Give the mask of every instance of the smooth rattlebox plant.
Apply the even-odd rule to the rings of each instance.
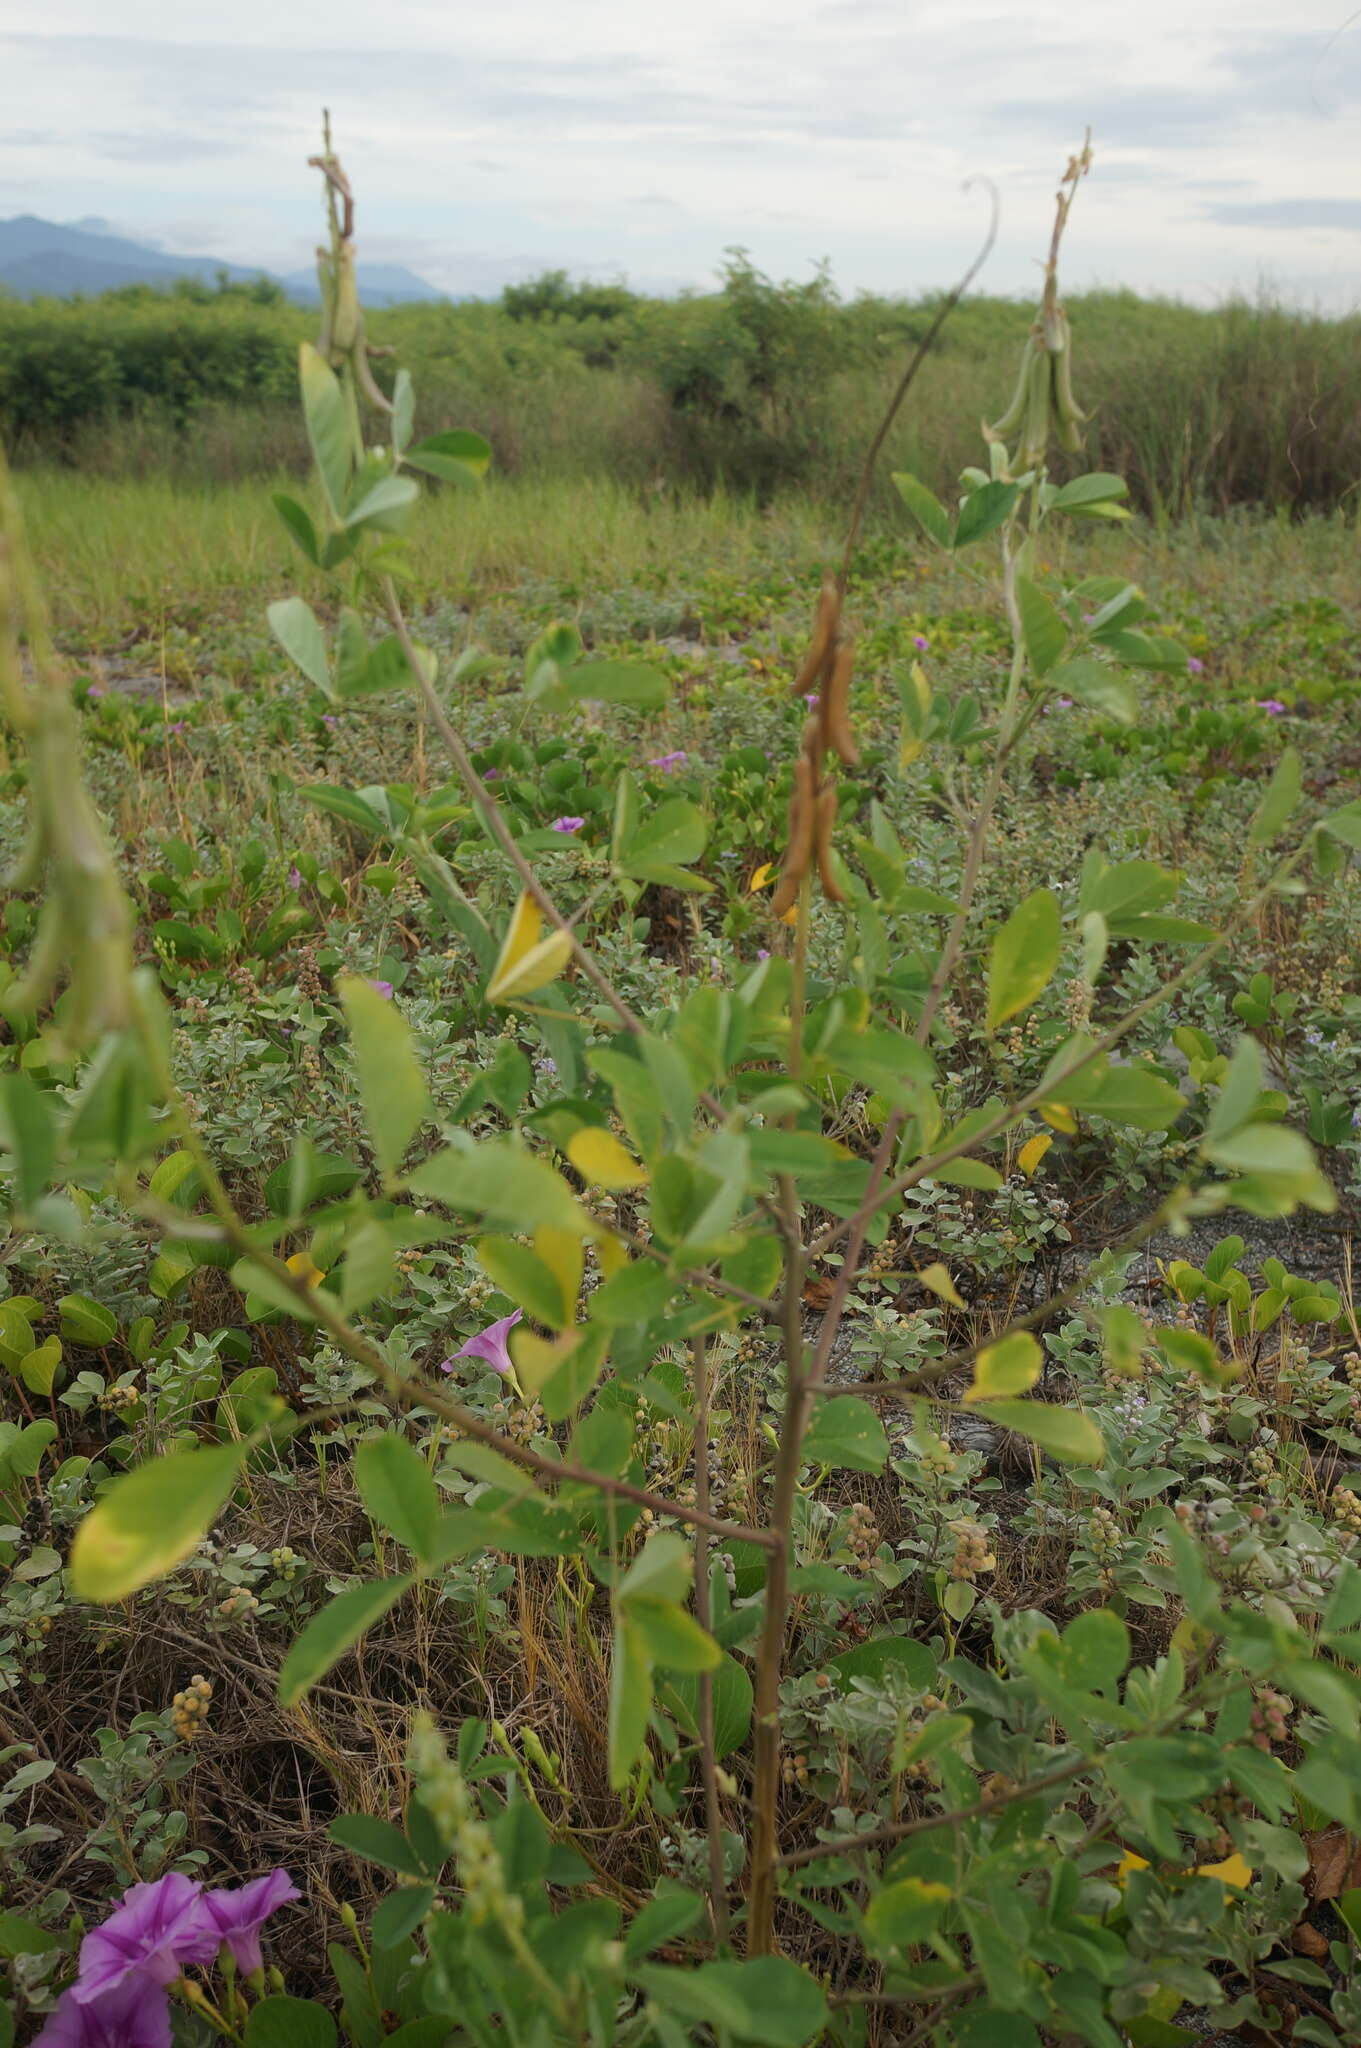
[[[1045,1400],[1049,1333],[1075,1314],[1111,1370],[1136,1380],[1148,1359],[1212,1386],[1232,1363],[1213,1341],[1145,1322],[1091,1283],[961,1343],[956,1282],[939,1259],[919,1272],[952,1343],[902,1355],[891,1378],[845,1384],[832,1368],[850,1297],[900,1214],[943,1189],[997,1190],[1013,1144],[1032,1174],[1049,1140],[1080,1128],[1186,1135],[1183,1178],[1121,1245],[1236,1207],[1267,1219],[1333,1203],[1308,1141],[1284,1123],[1253,1035],[1224,1059],[1194,1132],[1175,1068],[1122,1057],[1122,1042],[1201,973],[1264,906],[1336,874],[1361,844],[1361,805],[1324,815],[1278,852],[1303,799],[1298,759],[1285,751],[1253,818],[1251,883],[1222,931],[1177,914],[1175,874],[1093,848],[1073,888],[1040,887],[986,921],[978,898],[998,796],[1022,739],[1057,701],[1137,726],[1140,676],[1188,665],[1121,575],[1066,580],[1048,565],[1067,521],[1127,517],[1118,476],[1050,477],[1050,445],[1081,448],[1069,326],[1057,293],[1058,246],[1089,152],[1070,163],[1016,397],[949,506],[909,475],[895,481],[929,548],[996,558],[1010,653],[1002,686],[956,706],[938,700],[920,657],[899,677],[902,764],[929,750],[982,762],[953,895],[923,889],[881,808],[861,816],[849,562],[824,585],[808,655],[788,687],[808,704],[762,959],[653,1016],[639,1012],[599,963],[592,935],[634,916],[648,888],[705,901],[710,818],[684,793],[647,801],[627,769],[599,796],[609,835],[577,901],[565,904],[542,870],[588,815],[585,804],[527,831],[450,716],[448,685],[477,677],[473,653],[443,665],[401,604],[406,542],[430,484],[476,489],[491,451],[472,433],[418,434],[411,378],[374,369],[353,280],[354,196],[326,137],[322,333],[299,351],[300,396],[317,478],[310,505],[280,493],[276,510],[329,600],[280,599],[269,625],[321,703],[411,691],[456,780],[453,796],[327,788],[324,806],[412,866],[490,1012],[513,1021],[546,1083],[532,1112],[507,1068],[442,1118],[394,985],[350,974],[338,986],[368,1145],[336,1174],[301,1131],[275,1209],[240,1216],[173,1080],[172,1017],[133,954],[117,870],[80,788],[74,738],[8,494],[0,568],[0,680],[7,716],[32,749],[31,832],[50,890],[30,972],[6,1001],[32,1013],[64,961],[75,976],[51,1027],[87,1060],[70,1092],[17,1070],[3,1079],[15,1222],[35,1232],[79,1233],[70,1183],[104,1177],[173,1245],[209,1246],[248,1302],[314,1328],[358,1371],[323,1416],[358,1422],[352,1475],[376,1535],[370,1569],[311,1613],[281,1665],[279,1697],[294,1708],[371,1629],[478,1559],[543,1561],[584,1638],[608,1615],[609,1724],[600,1731],[602,1815],[695,1835],[701,1850],[643,1896],[622,1893],[538,1794],[560,1765],[495,1722],[440,1728],[423,1699],[393,1702],[410,1734],[391,1813],[341,1815],[332,1838],[392,1880],[371,1922],[330,1949],[344,2036],[354,2044],[854,2043],[896,2038],[952,2045],[1180,2041],[1180,2005],[1217,2006],[1219,2024],[1267,2023],[1257,1988],[1227,2001],[1215,1968],[1248,1973],[1269,1950],[1302,1858],[1292,1812],[1358,1827],[1360,1571],[1336,1561],[1309,1630],[1280,1599],[1248,1598],[1227,1552],[1158,1502],[1140,1524],[1141,1556],[1169,1602],[1160,1655],[1137,1665],[1122,1594],[1057,1623],[989,1601],[990,1531],[955,1501],[962,1473],[935,1411],[1021,1442],[1033,1471],[1099,1484],[1109,1445],[1101,1408]],[[190,1556],[263,1451],[302,1458],[322,1416],[257,1385],[191,1447],[174,1446],[108,1483],[71,1546],[70,1589],[85,1601],[122,1602]],[[489,1365],[545,1423],[536,1440],[498,1425],[365,1324],[410,1246],[467,1239],[509,1310],[445,1365]],[[1073,1029],[1009,1098],[982,1065],[964,1109],[945,1064],[952,992],[981,985],[988,1039],[1017,1029],[1068,962],[1093,994],[1126,943],[1159,949],[1158,985],[1114,1021]],[[779,1412],[750,1501],[720,1501],[711,1455],[717,1352],[752,1333],[779,1350]],[[532,643],[514,714],[524,732],[585,701],[655,709],[666,684],[644,664],[593,659],[566,624]],[[214,2030],[248,2048],[336,2040],[329,2012],[253,1983],[223,1919],[238,1972]],[[899,1485],[920,1507],[918,1534],[885,1557],[871,1505],[860,1501],[822,1560],[800,1547],[831,1471]],[[813,1825],[802,1788],[828,1766],[813,1734],[841,1715],[881,1760]],[[466,890],[439,840],[454,809],[476,820],[504,878],[500,915]],[[630,1420],[643,1403],[691,1444],[693,1484],[657,1487]],[[902,1597],[893,1628],[832,1647],[871,1575]],[[1293,1766],[1259,1741],[1264,1687],[1299,1704]],[[895,1449],[869,1394],[896,1402],[912,1425]],[[864,1103],[866,1144],[845,1143],[833,1108]],[[470,1484],[452,1507],[433,1473],[438,1455]],[[815,1672],[794,1655],[804,1630],[824,1631]],[[683,784],[677,749],[650,764]],[[1092,1594],[1110,1593],[1094,1538]]]

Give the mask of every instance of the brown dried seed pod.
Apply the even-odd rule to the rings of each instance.
[[[855,638],[849,637],[837,648],[829,680],[823,691],[822,705],[824,738],[846,766],[859,765],[860,757],[850,724],[849,695],[855,656]]]
[[[800,745],[802,756],[806,757],[815,765],[819,764],[826,744],[824,736],[821,708],[806,720],[802,729]]]
[[[792,907],[813,856],[817,811],[815,771],[809,757],[801,754],[795,763],[795,785],[789,808],[789,840],[779,881],[771,903],[773,915],[782,916]]]
[[[828,572],[823,579],[808,652],[792,686],[794,695],[802,695],[813,689],[835,639],[839,622],[840,602],[834,578]]]
[[[815,840],[819,875],[824,895],[831,902],[844,903],[847,899],[836,878],[831,859],[834,828],[838,812],[837,791],[834,783],[828,783],[822,790],[817,800]]]

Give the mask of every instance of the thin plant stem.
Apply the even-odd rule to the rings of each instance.
[[[710,1877],[710,1907],[715,1943],[721,1948],[727,1944],[729,1922],[723,1820],[718,1783],[712,1670],[703,1670],[698,1675],[698,1718]],[[710,1377],[707,1335],[701,1331],[692,1338],[691,1349],[695,1407],[695,1506],[707,1515],[710,1508],[709,1430],[710,1426]],[[695,1533],[695,1617],[707,1635],[712,1629],[709,1536],[702,1524]]]

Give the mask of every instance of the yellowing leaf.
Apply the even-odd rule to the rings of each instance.
[[[1036,1339],[1026,1331],[1015,1331],[976,1353],[974,1381],[962,1397],[967,1404],[1023,1395],[1038,1382],[1043,1366],[1043,1353]]]
[[[542,937],[543,914],[534,898],[526,890],[520,897],[486,991],[488,1001],[503,1004],[538,990],[556,979],[572,956],[572,942],[569,934],[554,929],[547,938]]]
[[[1047,1134],[1036,1134],[1022,1146],[1018,1155],[1018,1162],[1027,1179],[1032,1178],[1052,1143],[1052,1139]]]
[[[1064,1105],[1054,1102],[1046,1102],[1038,1104],[1038,1112],[1042,1119],[1054,1129],[1066,1135],[1076,1135],[1078,1128],[1077,1120],[1071,1111]]]
[[[589,1184],[612,1192],[646,1185],[649,1177],[647,1171],[612,1134],[600,1128],[587,1126],[574,1133],[567,1145],[567,1156]]]
[[[1220,1879],[1224,1885],[1226,1902],[1231,1900],[1235,1892],[1245,1890],[1251,1883],[1255,1873],[1240,1853],[1236,1851],[1218,1863],[1196,1866],[1193,1873],[1183,1873]],[[1123,1889],[1129,1875],[1134,1871],[1151,1867],[1148,1860],[1127,1849],[1115,1871],[1115,1882]]]
[[[170,1570],[193,1551],[232,1490],[250,1446],[243,1442],[154,1456],[113,1481],[77,1529],[70,1556],[72,1589],[78,1598],[105,1605],[125,1598]]]
[[[580,1332],[575,1329],[563,1332],[549,1340],[521,1327],[511,1333],[510,1347],[518,1378],[527,1399],[534,1399],[544,1384],[576,1349]]]
[[[628,1263],[628,1249],[620,1239],[610,1232],[603,1232],[594,1240],[597,1260],[604,1280],[608,1280]]]
[[[777,864],[773,862],[767,862],[759,866],[753,874],[749,884],[749,893],[755,893],[768,886],[777,872]]]
[[[317,1266],[308,1252],[300,1251],[289,1256],[285,1262],[289,1271],[312,1288],[319,1287],[326,1277],[325,1272]]]
[[[921,1285],[955,1307],[963,1309],[967,1306],[956,1290],[947,1268],[943,1263],[935,1262],[920,1270],[917,1277]]]
[[[1247,1888],[1253,1880],[1254,1872],[1240,1853],[1236,1851],[1218,1863],[1197,1866],[1195,1875],[1219,1878],[1226,1885],[1226,1898],[1232,1889],[1242,1890]]]
[[[535,1233],[534,1250],[556,1279],[565,1304],[575,1305],[581,1286],[584,1253],[580,1237],[545,1226]]]

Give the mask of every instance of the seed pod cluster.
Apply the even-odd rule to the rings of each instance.
[[[793,682],[793,695],[809,699],[812,711],[804,723],[789,809],[787,846],[772,904],[774,915],[783,916],[793,907],[804,879],[815,864],[824,895],[832,902],[846,901],[832,862],[833,836],[838,807],[835,778],[824,773],[825,757],[831,752],[846,766],[858,765],[860,757],[850,723],[849,702],[855,652],[854,637],[841,631],[840,593],[831,574],[824,577],[808,651]]]
[[[318,350],[334,369],[348,376],[370,406],[390,415],[394,408],[371,374],[370,357],[391,352],[368,343],[356,279],[354,242],[354,197],[349,181],[331,147],[328,118],[324,154],[308,159],[309,165],[322,171],[327,183],[331,229],[331,248],[319,247],[316,253],[322,306]],[[353,423],[358,436],[357,413]]]
[[[986,440],[1006,444],[1015,433],[1020,435],[1013,466],[1020,471],[1032,468],[1044,459],[1052,433],[1065,451],[1076,452],[1082,447],[1081,429],[1088,416],[1075,402],[1071,374],[1071,328],[1062,305],[1046,303],[1028,334],[1016,386],[1006,412],[983,429]]]

